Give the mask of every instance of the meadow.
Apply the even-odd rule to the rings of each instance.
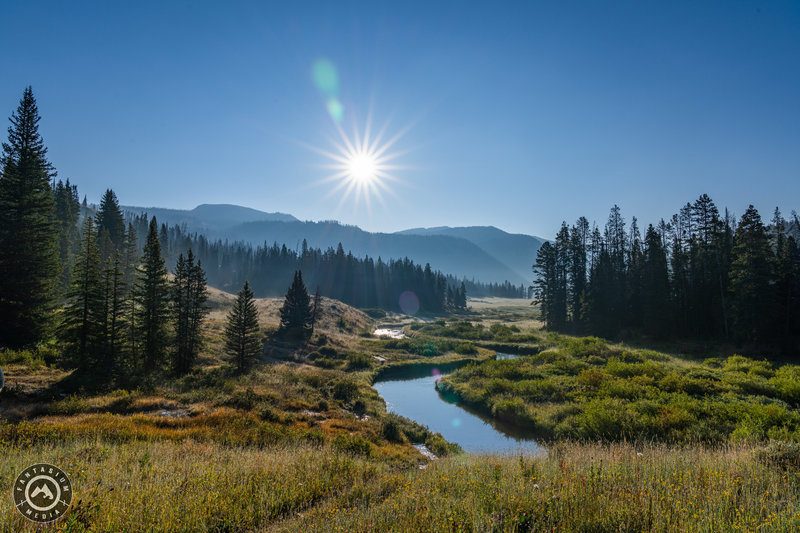
[[[698,360],[611,344],[599,339],[562,336],[540,330],[529,306],[485,306],[460,316],[418,320],[382,315],[379,323],[403,327],[406,339],[378,339],[368,334],[377,321],[356,310],[327,299],[321,327],[307,345],[291,347],[268,342],[264,359],[240,375],[221,352],[219,337],[226,301],[217,296],[199,367],[181,378],[165,374],[136,388],[88,392],[74,388],[71,371],[54,363],[58,348],[50,345],[31,352],[1,352],[8,388],[0,394],[0,486],[10,486],[17,473],[33,462],[52,461],[70,474],[75,493],[72,509],[52,529],[66,531],[793,531],[800,527],[800,448],[795,442],[795,368],[738,357]],[[539,455],[469,455],[421,425],[390,413],[372,385],[378,375],[402,368],[467,364],[443,381],[481,410],[541,429],[546,452]],[[0,531],[37,531],[8,504],[0,512]],[[261,326],[266,335],[275,327],[276,302],[261,301]],[[411,444],[424,444],[439,457],[428,460]],[[519,354],[516,359],[494,360],[495,351]]]

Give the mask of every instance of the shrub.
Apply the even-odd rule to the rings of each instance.
[[[339,434],[333,439],[332,443],[335,448],[340,451],[354,455],[359,455],[367,457],[371,456],[372,452],[372,445],[365,439],[359,435],[349,435]]]
[[[457,354],[465,355],[476,354],[477,350],[473,344],[468,342],[464,343],[457,344],[454,350]]]
[[[335,384],[333,390],[333,397],[344,402],[349,402],[355,399],[359,393],[359,389],[357,383],[349,380],[343,380],[345,381],[340,381]]]
[[[395,417],[390,414],[382,424],[381,433],[383,437],[388,441],[398,443],[404,442],[404,436],[399,424]]]
[[[323,356],[330,357],[338,357],[339,355],[338,351],[334,348],[329,346],[323,346],[318,349],[318,353],[322,354]]]
[[[262,420],[272,422],[278,422],[280,419],[280,415],[274,411],[271,407],[267,406],[263,406],[259,412],[259,416]]]
[[[362,369],[371,367],[372,360],[371,356],[363,353],[357,352],[351,352],[347,354],[348,368],[353,369]]]
[[[248,387],[245,391],[236,391],[225,403],[225,405],[239,409],[252,410],[260,400],[260,397],[252,390],[254,389]]]

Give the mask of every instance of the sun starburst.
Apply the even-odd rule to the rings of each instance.
[[[334,150],[313,149],[327,158],[329,162],[321,166],[335,172],[317,183],[333,183],[337,184],[326,194],[326,199],[341,194],[337,210],[351,199],[355,210],[363,203],[371,213],[372,198],[385,206],[384,195],[395,195],[388,184],[400,181],[393,173],[404,168],[394,162],[403,152],[391,150],[408,129],[403,129],[387,140],[386,132],[388,123],[373,136],[371,125],[371,118],[368,118],[362,135],[355,126],[352,135],[348,136],[341,124],[334,123],[340,139],[329,139]]]

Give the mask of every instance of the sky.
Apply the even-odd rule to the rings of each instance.
[[[786,213],[800,208],[800,2],[413,2],[49,2],[5,0],[0,25],[0,115],[11,115],[26,85],[32,85],[42,117],[40,130],[60,178],[69,178],[92,203],[111,187],[124,205],[190,208],[203,203],[229,203],[292,214],[302,220],[337,220],[369,230],[389,232],[413,227],[483,225],[551,238],[563,220],[571,223],[581,215],[603,225],[611,206],[618,203],[626,220],[637,215],[640,226],[668,217],[704,193],[737,215],[753,203],[768,220],[777,205]],[[382,141],[395,140],[383,154],[394,156],[380,195],[345,196],[327,155],[358,131],[361,136],[369,122],[372,139],[383,129]]]

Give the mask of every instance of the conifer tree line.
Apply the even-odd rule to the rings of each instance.
[[[269,297],[282,296],[297,270],[302,271],[307,286],[319,288],[321,295],[361,308],[380,308],[399,311],[399,295],[405,291],[412,291],[419,297],[421,311],[433,313],[466,308],[467,286],[486,287],[476,282],[463,282],[434,270],[427,264],[423,267],[406,258],[384,262],[380,257],[376,261],[369,257],[359,258],[345,251],[341,243],[337,247],[324,250],[309,247],[305,239],[297,251],[276,243],[254,247],[246,243],[207,239],[204,235],[187,232],[177,225],[169,227],[162,224],[158,231],[168,266],[181,253],[191,248],[205,266],[209,285],[234,293],[247,280],[256,297]],[[132,216],[128,221],[137,229],[147,226],[147,214]],[[509,288],[498,284],[499,292],[503,293]]]
[[[603,231],[582,216],[572,227],[564,223],[553,242],[544,243],[538,253],[535,265],[534,293],[541,306],[542,316],[548,328],[615,337],[628,332],[637,332],[660,338],[680,338],[729,339],[738,343],[779,346],[786,351],[796,349],[800,336],[800,222],[795,211],[787,221],[777,209],[768,224],[751,204],[738,221],[726,210],[722,214],[708,195],[702,195],[693,203],[688,203],[668,221],[662,220],[645,228],[643,237],[635,216],[627,228],[619,207],[614,205]]]

